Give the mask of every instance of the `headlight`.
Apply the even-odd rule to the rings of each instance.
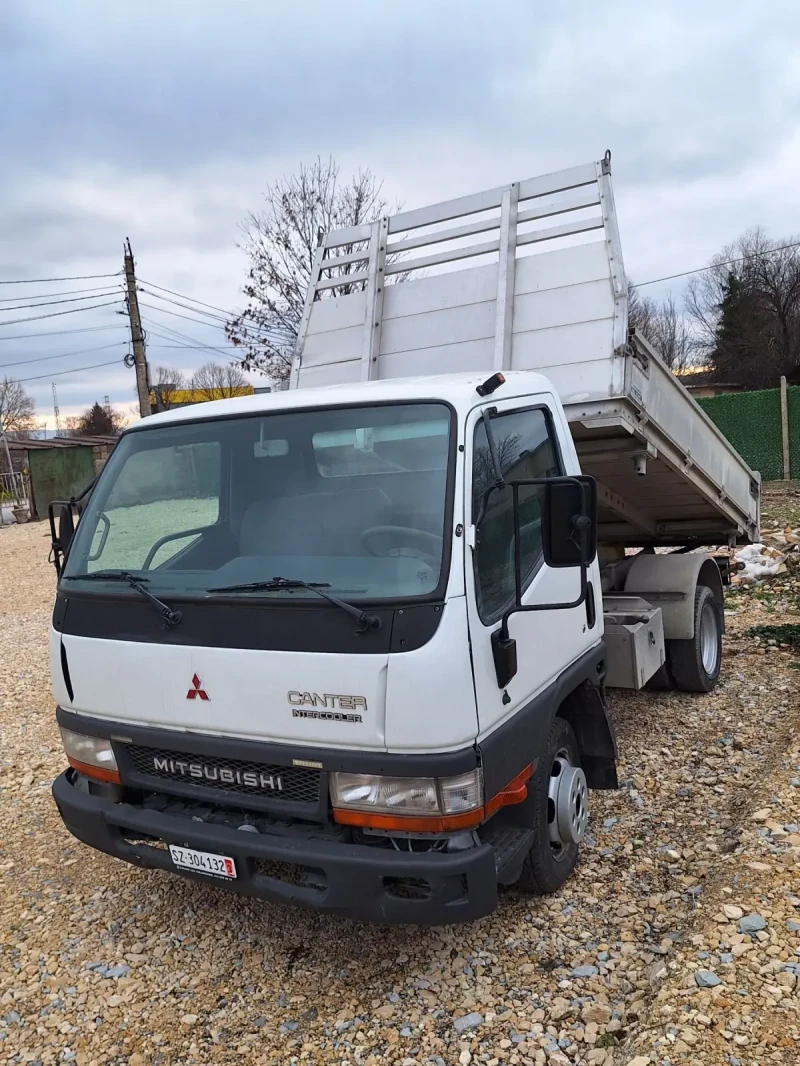
[[[89,776],[102,780],[119,783],[120,780],[116,761],[110,740],[86,735],[61,727],[62,743],[70,765]]]
[[[417,824],[420,820],[431,819],[430,826],[421,826],[422,830],[438,831],[445,828],[443,816],[460,815],[480,811],[483,801],[482,778],[480,768],[467,773],[450,778],[400,778],[348,773],[332,773],[331,778],[331,799],[338,821],[345,821],[351,824],[371,824],[369,819],[350,817],[349,812],[385,816],[380,821],[389,829],[388,821],[396,822],[395,827],[402,829],[405,818],[414,819],[414,830],[421,827]]]
[[[397,778],[344,773],[332,774],[331,791],[333,807],[346,807],[359,810],[399,814],[441,814],[435,778]]]

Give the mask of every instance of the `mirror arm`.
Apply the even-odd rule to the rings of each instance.
[[[581,577],[580,591],[577,598],[570,602],[550,603],[523,605],[517,603],[509,608],[504,614],[501,621],[500,634],[502,640],[509,640],[508,622],[510,617],[516,613],[549,610],[556,610],[573,609],[583,604],[586,600],[588,588],[588,580],[587,576],[588,566],[583,563],[580,565]]]
[[[495,483],[494,487],[501,490],[505,485],[505,481],[491,425],[491,420],[497,413],[497,407],[491,407],[486,410],[484,418],[484,425],[495,477]]]

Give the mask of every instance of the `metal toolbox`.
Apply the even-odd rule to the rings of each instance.
[[[607,651],[607,670],[606,683],[611,687],[641,689],[664,663],[664,641],[662,611],[639,597],[610,595],[604,599],[605,638]]]

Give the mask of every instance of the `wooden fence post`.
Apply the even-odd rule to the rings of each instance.
[[[781,429],[782,435],[783,471],[783,476],[784,480],[789,480],[791,476],[790,463],[788,422],[788,412],[787,381],[785,376],[781,376],[780,383]]]

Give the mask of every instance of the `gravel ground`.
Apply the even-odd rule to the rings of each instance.
[[[255,1063],[432,1064],[500,1063],[733,1066],[798,1063],[800,1052],[800,748],[797,649],[748,634],[752,625],[800,623],[796,582],[784,580],[777,591],[738,592],[730,597],[723,681],[714,696],[614,694],[611,699],[621,749],[621,792],[593,795],[591,834],[576,876],[556,897],[536,901],[507,890],[495,915],[473,925],[432,930],[376,928],[238,898],[208,886],[124,865],[79,845],[61,825],[50,796],[50,783],[63,766],[48,680],[47,635],[54,585],[44,524],[0,528],[0,875],[0,1063],[163,1064]],[[800,497],[790,488],[766,501],[783,522],[800,526]]]

